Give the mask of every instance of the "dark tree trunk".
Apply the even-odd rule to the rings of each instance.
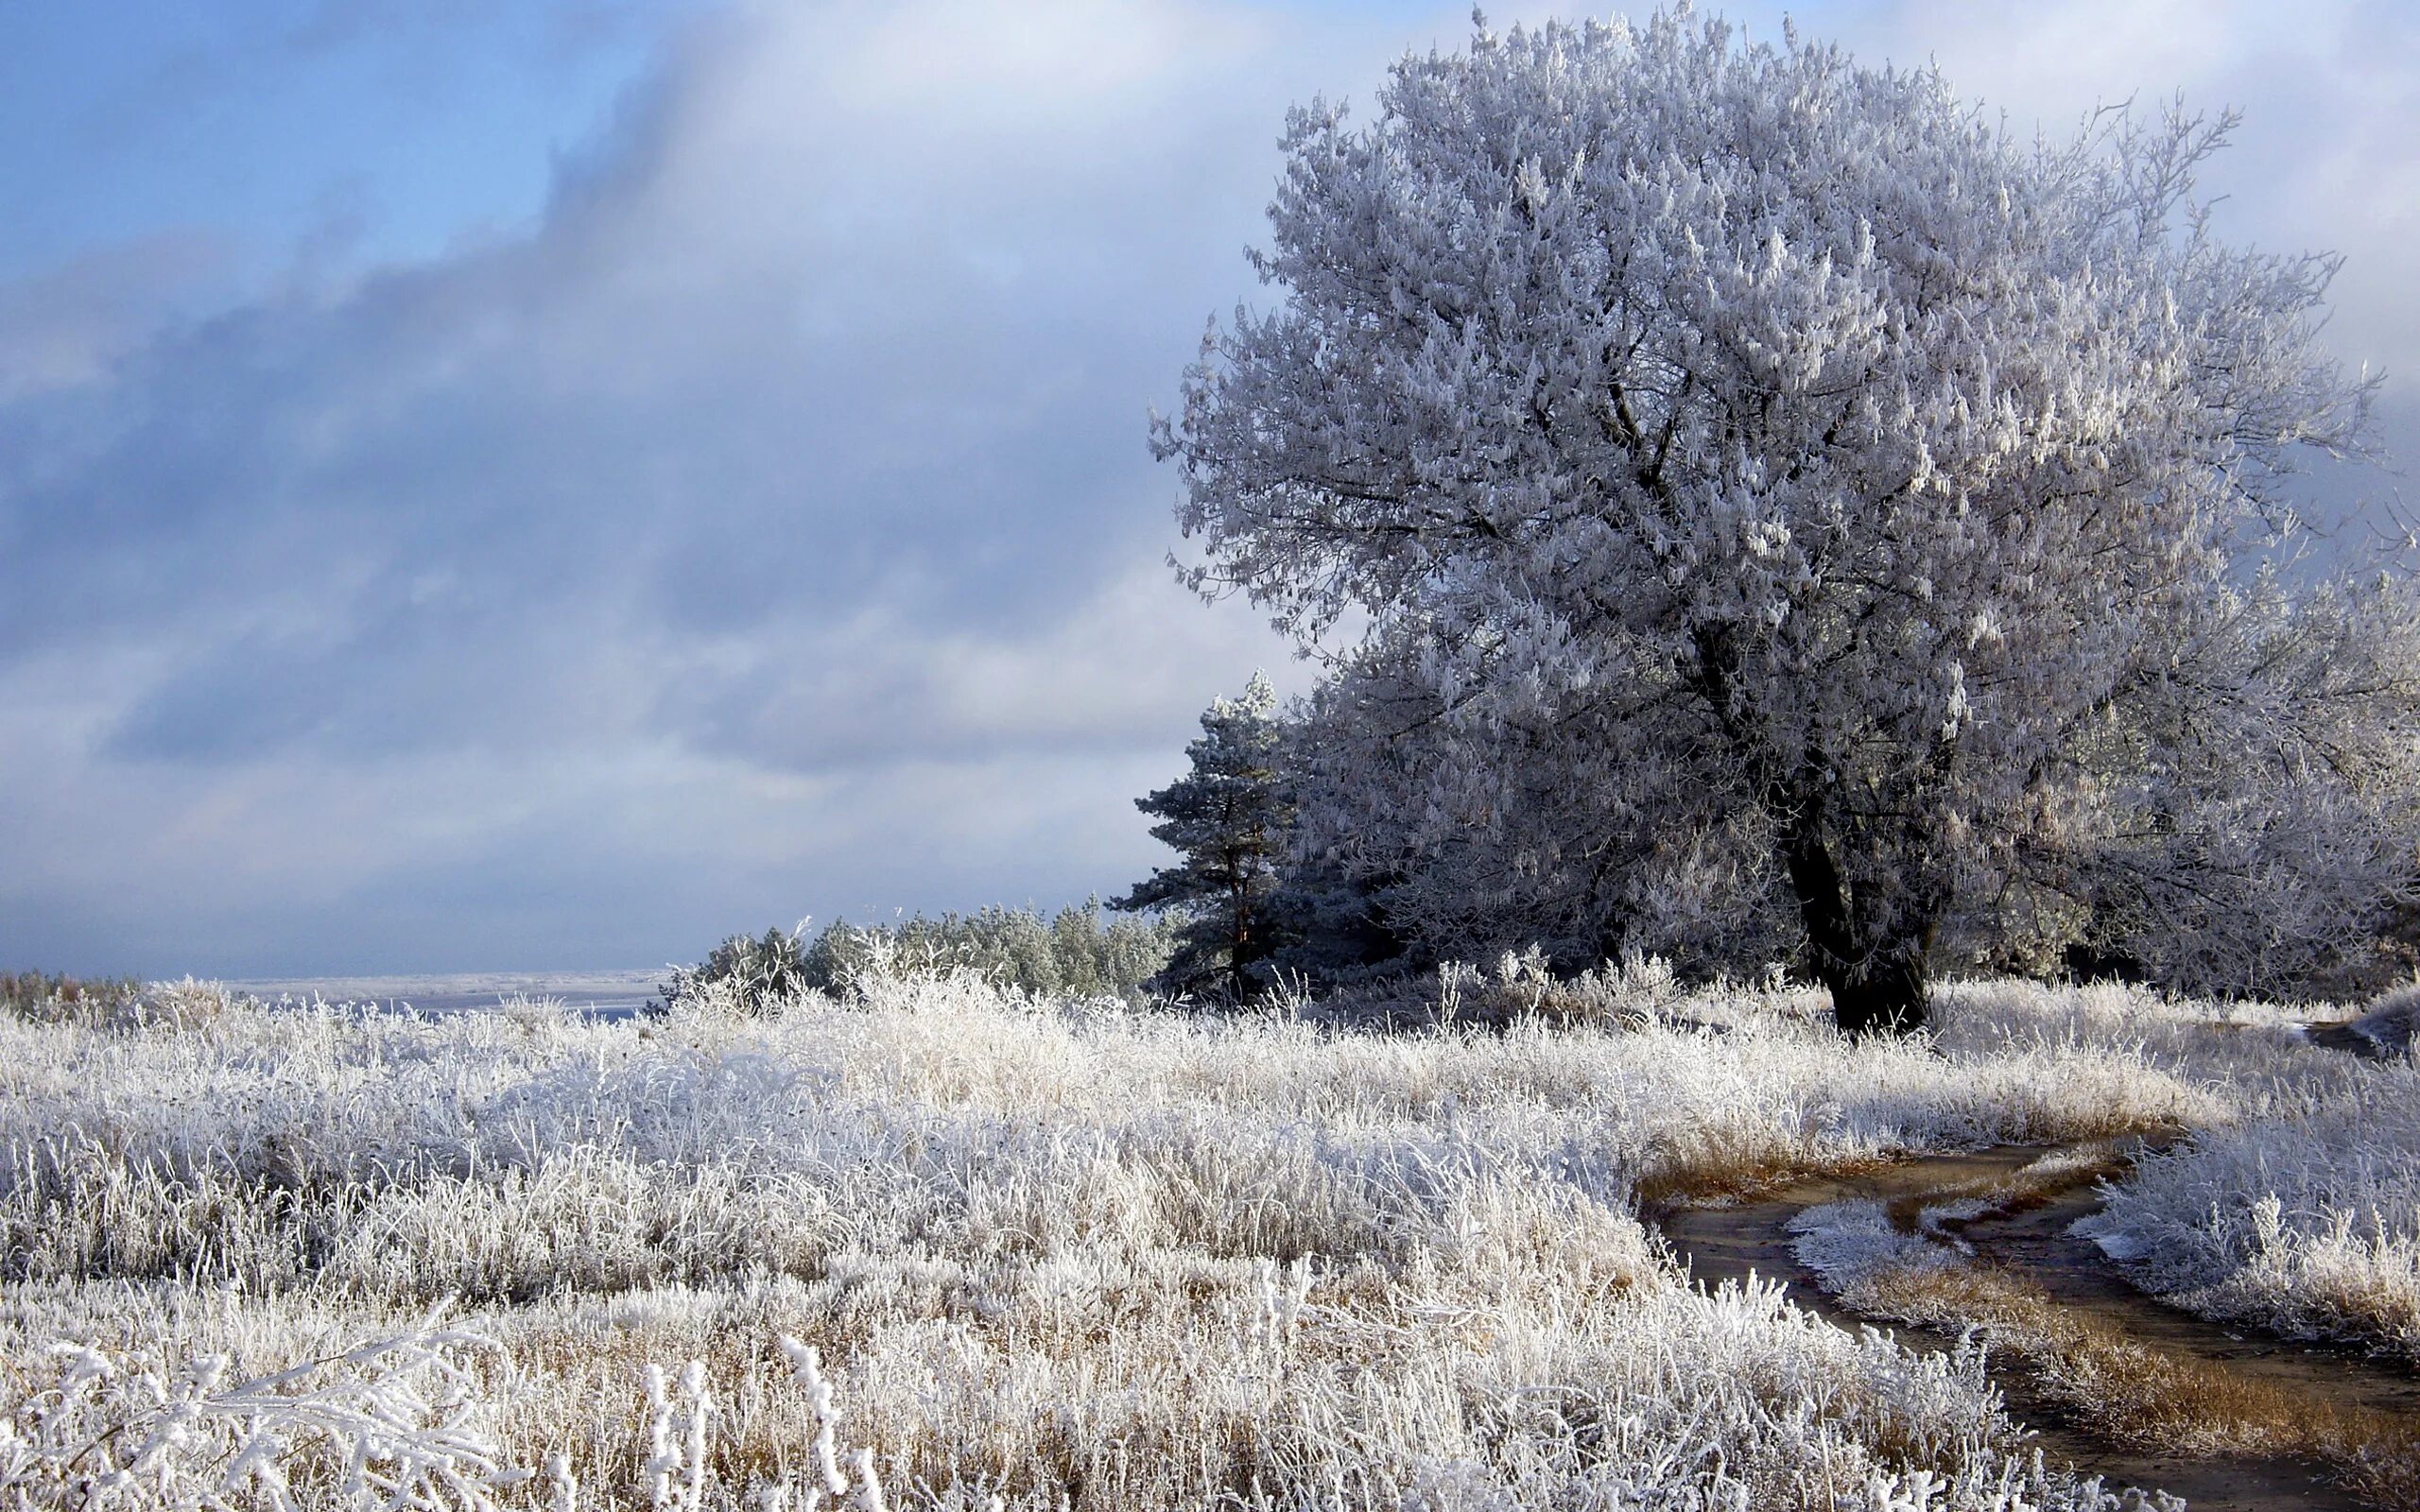
[[[1832,997],[1836,1026],[1851,1036],[1906,1033],[1923,1027],[1927,1020],[1929,951],[1934,925],[1929,918],[1910,920],[1887,940],[1869,942],[1855,917],[1853,901],[1827,841],[1802,811],[1786,829],[1784,847],[1787,870],[1806,935],[1811,970]]]
[[[1924,1027],[1927,1022],[1929,974],[1926,940],[1901,941],[1877,952],[1859,969],[1824,983],[1833,996],[1835,1022],[1844,1033],[1859,1037],[1876,1033],[1903,1034]]]
[[[1824,766],[1811,750],[1800,773],[1787,773],[1774,765],[1746,730],[1734,698],[1737,654],[1733,626],[1713,623],[1697,630],[1694,677],[1714,717],[1781,826],[1783,859],[1807,940],[1811,970],[1833,998],[1835,1023],[1847,1034],[1903,1033],[1921,1028],[1927,1020],[1929,953],[1941,907],[1931,905],[1910,910],[1884,930],[1858,917],[1858,902],[1843,877],[1831,846],[1820,783],[1811,777]]]
[[[1230,887],[1231,907],[1228,957],[1229,991],[1233,1004],[1240,1005],[1248,1001],[1253,939],[1248,885],[1244,868],[1249,864],[1242,857],[1236,857],[1231,868],[1235,879]]]
[[[2069,979],[2079,982],[2115,982],[2128,984],[2142,984],[2150,978],[2143,961],[2130,953],[2083,942],[2072,942],[2064,947],[2062,958],[2063,969]]]

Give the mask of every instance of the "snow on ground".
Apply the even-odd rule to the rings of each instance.
[[[544,1005],[438,1019],[227,1003],[205,990],[150,1027],[0,1022],[0,1479],[88,1478],[114,1459],[130,1506],[183,1477],[286,1475],[302,1505],[343,1505],[346,1475],[455,1477],[456,1497],[505,1505],[809,1504],[818,1416],[785,1335],[819,1350],[838,1415],[838,1465],[862,1449],[896,1505],[1166,1506],[2097,1506],[2101,1492],[2033,1468],[1970,1354],[1930,1361],[1815,1323],[1771,1297],[1689,1292],[1634,1212],[1638,1194],[1717,1190],[1927,1148],[2229,1125],[2247,1106],[2232,1072],[2273,1053],[2269,1026],[2213,1032],[2143,997],[1989,987],[1947,993],[1939,1043],[1845,1043],[1787,996],[1731,991],[1664,1000],[1647,1026],[1354,1035],[1269,1016],[1229,1021],[1021,999],[961,977],[877,982],[857,1004],[809,998],[772,1022],[711,1016],[602,1023]],[[291,1381],[245,1383],[316,1360]]]
[[[553,1001],[592,1017],[631,1017],[654,996],[673,967],[606,971],[551,972],[500,972],[337,977],[264,978],[224,983],[229,991],[272,1003],[348,1005],[425,1014],[493,1010],[516,1003]]]

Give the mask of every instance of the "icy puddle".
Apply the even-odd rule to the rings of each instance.
[[[2043,1451],[2113,1485],[2158,1487],[2204,1509],[2420,1508],[2420,1380],[2343,1350],[2242,1334],[2165,1306],[2131,1287],[2090,1242],[2067,1230],[2098,1207],[2093,1188],[2132,1155],[2128,1143],[2012,1147],[1923,1158],[1856,1176],[1809,1177],[1729,1207],[1674,1207],[1656,1215],[1664,1233],[1702,1284],[1756,1276],[1787,1281],[1792,1299],[1844,1328],[1914,1322],[1910,1347],[1935,1348],[1972,1326],[1991,1343],[1995,1374],[2015,1416],[2036,1429]]]

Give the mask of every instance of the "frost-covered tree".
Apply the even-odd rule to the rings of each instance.
[[[1538,945],[1561,970],[1580,970],[1633,954],[1663,956],[1688,969],[1760,970],[1790,948],[1794,922],[1777,925],[1770,845],[1756,813],[1725,785],[1651,777],[1647,765],[1662,759],[1636,723],[1547,716],[1462,723],[1422,674],[1421,646],[1403,624],[1361,647],[1302,708],[1296,732],[1297,851],[1332,855],[1374,885],[1374,905],[1415,960],[1486,960]]]
[[[1247,593],[1299,636],[1361,635],[1337,689],[1339,759],[1367,758],[1323,785],[1349,821],[1356,798],[1429,880],[1393,898],[1407,918],[1518,903],[1589,949],[1697,920],[1747,939],[1783,921],[1851,1030],[1917,1023],[1944,929],[2017,903],[2113,908],[2138,936],[2203,895],[2232,919],[2264,889],[2339,906],[2412,869],[2395,792],[2411,765],[2411,672],[2387,661],[2313,717],[2261,646],[2326,682],[2334,615],[2251,565],[2290,522],[2277,482],[2301,449],[2357,449],[2370,392],[2325,358],[2316,335],[2333,257],[2245,252],[2218,239],[2190,197],[2194,173],[2231,123],[2104,113],[2068,143],[2015,143],[1932,73],[1865,69],[1824,44],[1753,45],[1683,9],[1641,26],[1547,25],[1398,64],[1367,128],[1324,103],[1293,112],[1261,276],[1283,301],[1213,330],[1154,448],[1184,469],[1181,525],[1204,547],[1196,587]],[[2402,635],[2410,621],[2382,595],[2360,614]]]
[[[2196,990],[2360,992],[2406,968],[2381,949],[2395,921],[2420,899],[2420,608],[2401,575],[2313,584],[2294,593],[2268,574],[2215,591],[2155,672],[2118,693],[2076,739],[2075,778],[2064,785],[1996,880],[1997,891],[1976,902],[2003,913],[1976,922],[1999,928],[2040,908],[2070,918],[2070,935],[2142,966],[2156,979]]]
[[[1280,885],[1279,867],[1288,855],[1293,810],[1277,769],[1283,736],[1274,691],[1265,675],[1255,673],[1240,699],[1219,698],[1201,716],[1201,736],[1188,745],[1189,770],[1173,783],[1135,800],[1138,809],[1160,819],[1151,835],[1180,852],[1178,864],[1163,868],[1110,905],[1119,910],[1172,912],[1182,918],[1175,952],[1161,980],[1180,989],[1207,988],[1237,1001],[1264,986],[1279,941],[1272,915]]]

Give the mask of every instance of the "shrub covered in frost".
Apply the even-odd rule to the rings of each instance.
[[[2364,1066],[2346,1061],[2330,1074],[2274,1091],[2263,1116],[2201,1135],[2187,1144],[2140,1162],[2086,1227],[2146,1286],[2196,1312],[2292,1333],[2342,1337],[2420,1365],[2420,1066]]]
[[[751,1016],[770,1016],[812,985],[806,949],[802,945],[803,929],[787,932],[769,927],[760,938],[738,934],[726,938],[701,964],[677,970],[672,979],[665,984],[653,1007],[660,1014],[686,1005],[712,1004]]]
[[[890,925],[831,924],[804,952],[804,984],[825,992],[855,993],[871,980],[915,972],[942,973],[964,970],[995,986],[1043,997],[1140,999],[1145,984],[1165,969],[1174,946],[1174,924],[1144,919],[1106,918],[1097,899],[1046,917],[1034,910],[994,905],[967,914],[916,915]]]

